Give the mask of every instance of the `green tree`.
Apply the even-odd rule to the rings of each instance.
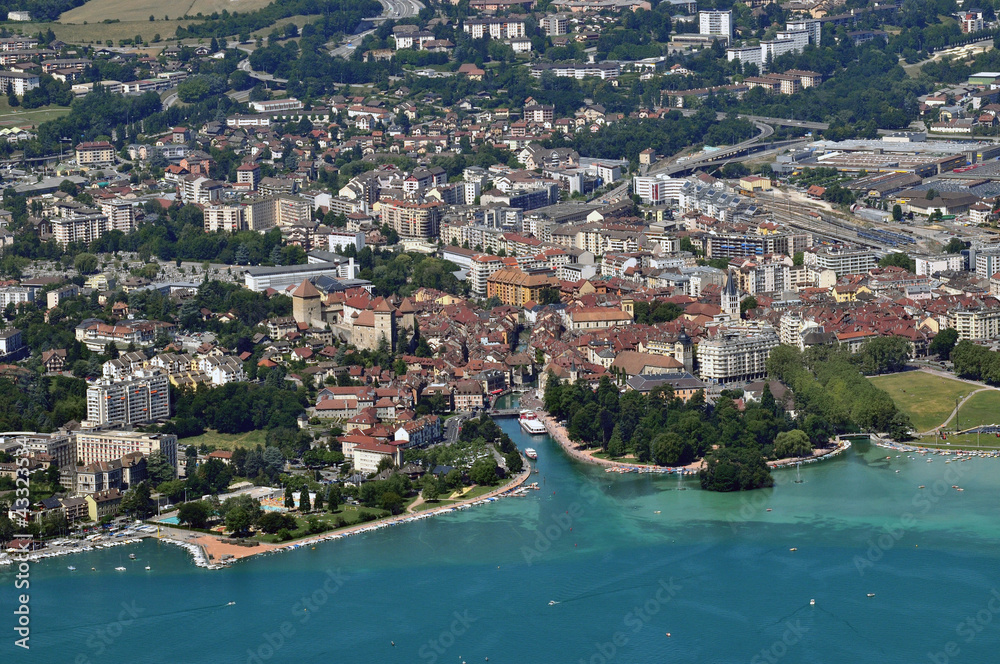
[[[903,217],[903,212],[901,206],[898,204],[894,204],[892,208],[892,217],[895,222],[900,222]]]
[[[339,508],[342,502],[341,488],[337,485],[332,485],[327,494],[327,508],[330,513],[336,512]]]
[[[193,501],[184,503],[179,507],[178,514],[178,522],[187,524],[193,528],[205,528],[214,511],[211,505],[206,501]]]
[[[965,242],[956,237],[952,237],[944,248],[945,254],[957,254],[967,248]]]
[[[312,507],[310,501],[310,492],[307,486],[303,486],[300,491],[299,510],[303,513],[311,512]]]
[[[74,260],[74,268],[81,274],[92,274],[96,272],[98,267],[98,258],[94,254],[88,253],[79,253]]]
[[[284,504],[285,508],[290,509],[294,509],[295,505],[293,493],[291,486],[286,486],[285,489],[284,500]]]
[[[909,341],[901,337],[878,337],[869,340],[863,344],[858,354],[861,364],[861,370],[865,373],[870,375],[895,372],[901,371],[905,366],[910,356],[911,346]]]
[[[149,482],[143,481],[128,490],[122,498],[120,509],[132,518],[139,519],[143,519],[149,516],[153,511],[150,498],[151,492]]]
[[[781,432],[776,436],[774,443],[774,458],[783,458],[807,456],[812,450],[812,445],[806,433],[798,428],[793,430]]]
[[[891,266],[900,267],[911,272],[915,272],[915,260],[911,259],[907,254],[900,252],[888,254],[879,261],[879,267],[887,267]]]
[[[927,348],[929,352],[936,355],[942,359],[948,360],[958,340],[958,332],[953,328],[946,328],[938,333],[932,340]]]
[[[479,459],[473,463],[472,467],[469,474],[470,480],[474,483],[481,486],[487,486],[495,484],[498,481],[496,460],[491,457]]]
[[[387,491],[381,495],[378,501],[379,507],[388,511],[393,514],[397,514],[402,511],[403,499],[399,494],[393,491]]]
[[[175,470],[170,464],[165,455],[158,451],[152,453],[148,456],[146,461],[147,475],[152,485],[158,487],[163,483],[174,479],[175,475]]]

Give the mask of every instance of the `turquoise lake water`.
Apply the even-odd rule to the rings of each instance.
[[[522,434],[514,419],[500,424],[523,447],[537,448],[540,492],[284,554],[256,558],[216,572],[195,568],[185,550],[155,541],[37,563],[31,567],[31,651],[14,648],[14,581],[11,569],[0,570],[0,662],[76,663],[413,662],[567,663],[904,662],[994,662],[1000,660],[1000,555],[1000,462],[991,459],[948,464],[862,445],[835,459],[802,468],[800,485],[793,470],[779,473],[775,489],[730,495],[701,492],[693,479],[610,474],[571,461],[549,438]]]

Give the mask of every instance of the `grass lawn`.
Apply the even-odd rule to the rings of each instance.
[[[50,105],[32,109],[25,109],[21,107],[11,108],[8,103],[5,95],[0,98],[0,125],[12,126],[38,125],[43,122],[66,115],[70,112],[69,107]]]
[[[343,528],[361,523],[363,515],[371,515],[378,519],[390,515],[386,510],[349,505],[341,507],[337,513],[333,514],[326,512],[317,512],[302,516],[294,514],[298,523],[298,528],[292,532],[293,539],[303,538],[310,534],[307,529],[307,519],[314,516],[327,524],[332,524],[336,518],[341,518],[344,522]],[[264,542],[280,543],[276,535],[257,534],[254,538]],[[332,526],[327,532],[332,531]],[[372,522],[375,519],[367,519]]]
[[[418,512],[426,510],[455,504],[458,501],[448,500],[439,500],[432,502],[425,502],[417,506],[413,511]]]
[[[182,449],[192,445],[197,447],[204,444],[217,449],[232,450],[238,447],[252,448],[258,444],[265,445],[266,431],[258,430],[240,434],[225,434],[209,431],[199,436],[180,439],[177,446]]]
[[[990,390],[975,394],[960,407],[956,424],[956,429],[963,430],[979,425],[996,424],[1000,423],[1000,391]]]
[[[977,443],[977,435],[973,434],[963,435],[948,435],[948,439],[944,441],[939,438],[929,437],[924,437],[912,443],[922,447],[946,449],[992,450],[1000,448],[1000,439],[993,434],[982,434],[978,439],[978,446]]]
[[[911,371],[876,377],[870,379],[875,385],[889,394],[898,408],[909,416],[917,432],[924,432],[942,424],[955,408],[957,398],[961,398],[978,389],[976,386],[918,371]]]
[[[450,502],[473,499],[483,495],[497,488],[497,486],[481,486],[477,485],[470,488],[468,487],[464,488],[462,492],[454,492],[450,495],[443,498],[441,502]]]

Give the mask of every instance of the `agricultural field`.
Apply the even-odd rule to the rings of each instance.
[[[98,23],[109,18],[118,19],[123,22],[145,22],[148,27],[143,32],[165,32],[152,27],[161,20],[168,20],[186,16],[195,16],[200,13],[205,16],[225,10],[232,12],[247,12],[256,10],[271,4],[272,0],[170,0],[127,2],[120,0],[91,0],[83,5],[62,14],[59,23],[66,24]],[[148,18],[152,15],[158,20],[151,23]]]
[[[963,398],[977,389],[977,386],[919,371],[910,371],[891,375],[875,377],[871,379],[872,383],[889,394],[899,410],[908,415],[917,433],[928,431],[944,423],[955,408],[957,399]]]
[[[117,45],[118,41],[124,39],[132,39],[139,34],[146,40],[151,41],[157,33],[163,39],[172,39],[175,35],[177,27],[188,25],[197,21],[187,20],[157,20],[151,23],[147,17],[144,21],[126,21],[106,24],[99,22],[85,24],[47,23],[24,23],[18,25],[26,35],[51,29],[58,39],[71,44],[103,44],[110,39]]]

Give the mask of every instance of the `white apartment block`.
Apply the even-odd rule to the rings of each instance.
[[[954,255],[932,256],[914,256],[915,264],[915,274],[918,276],[930,276],[938,272],[953,271],[960,271],[964,270],[965,262],[965,257],[960,254],[952,254]]]
[[[991,248],[983,251],[977,251],[975,257],[975,272],[978,277],[984,278],[988,278],[1000,271],[1000,248]]]
[[[50,224],[55,241],[63,247],[73,242],[88,244],[102,236],[109,230],[107,217],[102,214],[83,214],[64,217],[58,217],[50,219]]]
[[[103,426],[109,424],[139,424],[168,418],[170,414],[169,393],[169,381],[167,375],[158,371],[148,371],[138,370],[127,380],[117,381],[102,378],[87,388],[87,398],[88,422],[93,426]]]
[[[725,332],[721,336],[704,340],[697,346],[697,356],[699,367],[699,374],[702,380],[715,383],[724,383],[750,381],[766,377],[766,361],[771,350],[780,343],[778,335],[770,331],[749,334],[732,332]]]
[[[873,252],[865,249],[836,247],[822,247],[812,258],[815,262],[815,267],[818,271],[831,270],[835,272],[837,277],[849,274],[865,274],[878,265]]]
[[[172,467],[177,468],[177,436],[170,434],[155,433],[151,434],[133,431],[114,430],[77,431],[75,438],[76,455],[83,465],[98,462],[107,462],[119,459],[132,452],[139,452],[148,457],[155,452],[161,452]]]
[[[819,46],[821,42],[822,25],[820,21],[815,19],[799,19],[786,21],[786,31],[807,31],[809,38],[809,43]]]
[[[353,246],[358,252],[366,246],[365,234],[361,232],[353,232],[338,230],[334,230],[329,235],[329,251],[334,252],[341,252],[349,246]]]
[[[101,211],[107,217],[108,223],[108,231],[117,230],[127,234],[135,230],[136,224],[136,217],[134,204],[128,201],[120,199],[114,199],[101,203]]]
[[[17,304],[32,302],[34,301],[34,290],[26,287],[18,286],[9,286],[0,288],[0,308],[4,308],[10,304],[19,305]]]
[[[493,18],[489,19],[474,19],[466,20],[463,25],[463,30],[474,39],[486,37],[499,40],[524,37],[526,33],[524,20],[517,18]]]
[[[731,40],[733,35],[732,28],[732,11],[725,11],[709,10],[699,12],[699,33],[702,35],[721,35]]]
[[[762,53],[762,48],[759,46],[751,46],[749,47],[736,47],[728,48],[726,52],[728,61],[739,60],[744,67],[749,64],[754,64],[758,68],[758,72],[762,72],[764,63]]]
[[[243,205],[235,204],[208,205],[203,210],[204,231],[209,232],[237,232],[246,228],[245,219],[245,209]]]

